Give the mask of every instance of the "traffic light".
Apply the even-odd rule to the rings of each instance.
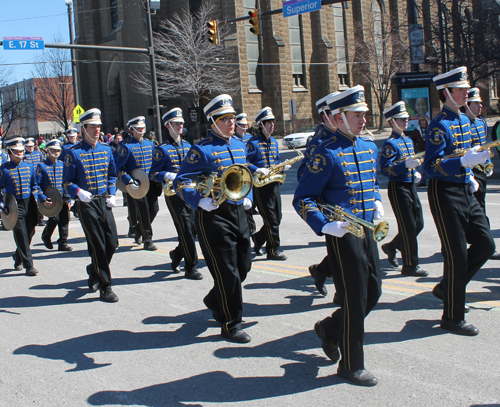
[[[253,26],[250,28],[250,32],[251,32],[255,35],[259,35],[260,33],[259,13],[259,9],[255,9],[253,10],[248,12],[248,14],[251,18],[248,22]]]
[[[218,43],[217,32],[217,22],[216,20],[212,20],[207,23],[208,29],[209,38],[209,42],[215,45],[219,44]]]

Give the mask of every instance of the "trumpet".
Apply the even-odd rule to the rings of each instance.
[[[192,184],[195,189],[201,193],[203,197],[212,197],[212,202],[215,206],[219,205],[227,199],[238,201],[244,199],[252,191],[252,175],[250,171],[245,165],[239,164],[233,164],[224,170],[219,178],[217,172],[213,172],[208,176],[201,176],[198,181]]]
[[[491,161],[490,163],[484,164],[479,164],[474,167],[475,168],[485,173],[486,176],[488,177],[492,175],[494,167],[494,165]]]
[[[286,176],[283,172],[286,165],[291,165],[299,161],[304,157],[303,153],[299,150],[295,150],[298,155],[295,157],[269,167],[269,171],[268,175],[258,174],[253,174],[253,185],[256,187],[261,187],[270,183],[275,182],[284,183]]]
[[[444,157],[439,160],[443,161],[450,158],[462,157],[463,156],[470,150],[470,148],[468,149],[461,149],[458,151],[452,154],[445,156]],[[478,151],[484,151],[493,147],[499,146],[500,144],[500,139],[497,139],[497,140],[481,145]],[[490,157],[492,157],[494,153],[490,152]]]
[[[359,218],[353,215],[347,214],[344,209],[339,206],[335,206],[327,204],[322,204],[318,203],[316,204],[327,218],[331,221],[346,221],[350,224],[344,227],[345,230],[359,238],[364,238],[365,234],[363,227],[366,227],[373,231],[373,239],[378,242],[382,241],[388,233],[389,229],[389,225],[387,221],[382,221],[376,225]]]
[[[411,158],[420,162],[419,166],[420,165],[423,163],[424,159],[425,152],[426,151],[422,152],[408,156],[404,156],[394,161],[394,164],[397,164],[406,161],[407,158],[411,157]]]
[[[173,186],[173,180],[167,179],[164,183],[163,189],[165,197],[166,196],[172,196],[176,194],[174,189]]]

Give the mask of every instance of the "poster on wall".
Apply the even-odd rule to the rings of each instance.
[[[406,105],[406,108],[410,116],[410,119],[417,119],[421,116],[425,115],[429,120],[430,118],[429,90],[426,86],[421,88],[413,88],[401,89],[401,96]]]

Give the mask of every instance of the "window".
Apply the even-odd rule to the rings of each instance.
[[[298,15],[287,17],[289,26],[290,46],[291,57],[292,65],[292,73],[294,80],[294,87],[305,87],[304,63],[303,52],[303,48],[301,24],[300,16]]]
[[[498,87],[499,85],[498,80],[496,77],[492,76],[490,79],[490,98],[498,98]]]
[[[111,23],[111,25],[112,29],[116,29],[118,25],[118,13],[117,0],[110,0]]]
[[[249,20],[245,20],[245,29],[247,52],[248,71],[249,83],[249,88],[254,90],[258,89],[257,78],[257,74],[258,62],[260,58],[259,37],[250,32],[251,24],[250,26]],[[244,10],[244,15],[247,16],[249,11],[251,11],[256,8],[256,0],[243,0]]]
[[[340,3],[335,3],[331,5],[333,10],[334,20],[335,42],[336,47],[337,67],[338,78],[339,86],[348,86],[347,56],[345,35],[344,16],[343,5]]]
[[[374,42],[376,50],[377,57],[377,61],[375,61],[379,69],[379,74],[382,75],[383,71],[384,62],[383,57],[384,52],[383,51],[383,34],[382,15],[380,5],[377,0],[372,0],[372,9],[374,26],[373,28],[374,38]]]

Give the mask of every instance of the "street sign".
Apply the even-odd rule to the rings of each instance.
[[[77,105],[73,110],[74,123],[79,123],[79,116],[85,112],[85,110],[79,105]]]
[[[3,37],[3,50],[44,50],[44,41],[43,37]]]
[[[283,17],[289,17],[309,12],[314,11],[320,10],[322,6],[321,0],[291,0],[289,1],[283,2]]]

